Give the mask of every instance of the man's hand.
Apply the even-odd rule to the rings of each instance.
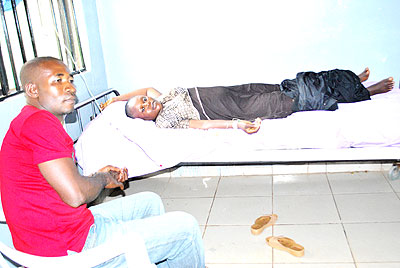
[[[123,183],[128,177],[126,168],[121,169],[113,166],[107,166],[101,169],[97,173],[90,176],[84,176],[80,175],[76,167],[75,163],[71,157],[66,157],[62,158],[56,159],[37,164],[42,175],[58,194],[63,201],[72,207],[78,207],[83,204],[86,204],[94,200],[104,188],[114,188],[119,187],[122,189],[124,188]]]
[[[257,133],[261,126],[261,120],[262,119],[258,118],[253,122],[243,120],[239,120],[238,123],[238,128],[242,129],[244,131],[249,134]]]
[[[109,165],[102,168],[97,172],[100,172],[107,173],[107,182],[108,182],[105,188],[114,188],[119,187],[122,191],[124,188],[123,182],[125,182],[128,178],[128,173],[127,168],[120,168]]]

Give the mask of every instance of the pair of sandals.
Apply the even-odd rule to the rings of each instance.
[[[300,257],[304,255],[304,248],[302,245],[298,244],[292,239],[282,236],[272,236],[265,238],[268,245],[276,249],[285,251],[293,255],[293,256]],[[275,214],[271,214],[269,215],[265,215],[260,217],[256,219],[254,223],[251,227],[251,231],[253,235],[257,235],[262,234],[263,230],[275,224],[277,220],[278,216]]]

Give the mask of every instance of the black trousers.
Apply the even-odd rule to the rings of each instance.
[[[280,118],[285,117],[292,113],[293,100],[282,92],[279,84],[270,84],[252,83],[248,84],[229,86],[204,87],[190,88],[188,89],[190,96],[195,107],[199,112],[202,120],[212,119],[210,120],[230,120],[234,118],[246,120],[253,120],[258,117],[263,119],[272,118]]]
[[[323,110],[336,110],[338,107],[337,103],[348,103],[361,101],[370,99],[369,91],[362,85],[358,76],[351,71],[347,70],[336,70],[325,71],[317,73],[313,72],[304,72],[298,73],[295,79],[289,80],[284,80],[281,84],[281,91],[294,99],[294,111]]]

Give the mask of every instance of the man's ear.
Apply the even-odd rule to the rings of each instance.
[[[24,90],[27,95],[28,96],[32,98],[37,98],[38,96],[38,89],[36,85],[37,84],[32,83],[28,83],[24,86]]]

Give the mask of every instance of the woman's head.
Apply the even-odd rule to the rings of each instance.
[[[126,115],[131,118],[140,118],[146,120],[155,120],[159,113],[162,109],[162,104],[158,101],[148,96],[143,95],[139,95],[139,96],[132,97],[126,104],[125,109]]]

